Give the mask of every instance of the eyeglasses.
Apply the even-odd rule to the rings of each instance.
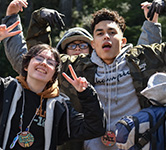
[[[46,58],[40,55],[38,55],[34,57],[36,61],[39,61],[37,62],[42,63],[45,59],[46,61],[46,63],[50,66],[51,66],[55,67],[57,64],[57,62],[56,61],[49,58]]]
[[[70,50],[75,50],[77,46],[81,49],[84,50],[82,49],[87,49],[88,47],[88,43],[81,43],[77,44],[70,44],[66,47]]]

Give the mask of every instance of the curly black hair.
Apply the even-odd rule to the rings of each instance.
[[[95,26],[95,25],[102,21],[107,20],[113,21],[117,23],[119,26],[122,32],[124,33],[124,32],[126,28],[126,26],[124,18],[117,13],[119,12],[109,10],[105,8],[102,9],[97,11],[93,14],[93,17],[91,21],[91,29],[93,34]]]

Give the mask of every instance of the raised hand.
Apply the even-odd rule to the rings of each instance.
[[[165,7],[165,3],[164,0],[153,0],[151,7],[149,9],[149,13],[148,11],[147,17],[151,20],[152,20],[155,13],[155,12],[159,14],[161,14],[161,12],[163,12]]]
[[[62,18],[64,17],[64,15],[53,9],[50,9],[44,8],[41,10],[41,14],[40,14],[43,19],[47,22],[48,22],[51,27],[55,27],[56,24],[58,28],[63,29],[65,26],[64,22]]]
[[[73,67],[70,65],[68,66],[70,71],[73,78],[72,80],[67,74],[63,72],[62,74],[64,77],[64,79],[65,77],[67,81],[73,85],[78,92],[82,92],[83,91],[87,88],[88,84],[87,80],[85,79],[87,78],[81,77],[77,78],[77,76],[74,70],[73,71]]]
[[[0,41],[7,37],[13,36],[17,34],[21,33],[21,30],[10,32],[10,31],[16,27],[20,22],[18,21],[16,22],[7,28],[5,24],[0,25]]]
[[[20,10],[22,13],[23,9],[23,8],[27,8],[28,4],[26,0],[13,0],[9,5],[6,12],[6,16],[12,15],[15,14],[17,14]]]
[[[141,5],[142,7],[140,8],[144,9],[144,15],[147,20],[155,23],[158,23],[158,20],[159,14],[158,14],[155,12],[153,17],[151,21],[147,16],[149,11],[149,7],[153,4],[151,3],[150,3],[146,1],[146,2],[141,3]]]

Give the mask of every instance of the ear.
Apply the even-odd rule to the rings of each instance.
[[[127,42],[127,40],[124,36],[121,41],[122,48]]]
[[[26,68],[23,69],[26,71],[28,71],[28,69]]]

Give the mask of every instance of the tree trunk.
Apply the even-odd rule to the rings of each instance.
[[[6,11],[7,7],[10,2],[9,2],[5,0],[0,0],[0,19],[1,19],[6,15]]]
[[[28,27],[30,22],[31,15],[34,9],[33,8],[33,2],[30,0],[26,1],[28,2],[28,7],[24,10],[25,12],[25,18],[24,23],[25,27]]]
[[[60,10],[60,12],[64,14],[65,16],[64,21],[66,26],[69,27],[71,26],[72,22],[72,8],[73,4],[72,6],[73,1],[71,0],[60,0],[59,6]]]
[[[76,9],[78,12],[82,12],[83,8],[83,4],[82,0],[75,0]]]

